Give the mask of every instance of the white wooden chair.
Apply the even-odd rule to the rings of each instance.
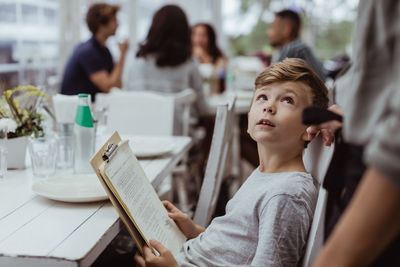
[[[107,99],[108,105],[108,115],[107,119],[106,132],[110,133],[116,130],[121,134],[142,135],[172,135],[173,133],[174,100],[172,96],[162,96],[153,92],[135,91],[130,92],[115,92],[110,94]]]
[[[204,178],[201,189],[197,206],[194,215],[194,222],[204,227],[208,225],[215,210],[220,189],[223,178],[228,151],[230,147],[232,139],[233,129],[232,125],[234,120],[235,98],[234,98],[227,104],[218,106],[217,108],[216,117],[213,136]]]
[[[126,91],[114,90],[109,94],[100,94],[95,97],[101,106],[106,106],[108,110],[106,128],[105,133],[111,133],[117,130],[120,134],[135,135],[179,135],[188,136],[190,127],[190,107],[196,99],[196,95],[192,89],[186,89],[177,93],[164,93],[148,91]],[[185,190],[185,176],[188,172],[186,165],[186,158],[185,156],[180,165],[177,166],[174,171],[175,182],[177,186],[179,202],[187,205],[187,193]],[[169,194],[171,191],[171,182],[167,178],[164,183],[157,189],[160,198],[164,199],[173,200]],[[180,113],[176,114],[177,106]]]
[[[146,91],[114,91],[108,95],[100,95],[96,96],[96,103],[98,99],[102,106],[107,106],[108,110],[106,132],[112,132],[117,129],[121,134],[150,135],[174,135],[174,125],[178,122],[174,120],[175,107],[181,106],[182,114],[178,114],[179,120],[182,124],[179,132],[175,134],[187,136],[189,134],[190,120],[190,106],[196,99],[196,95],[192,89],[187,89],[177,93],[162,93]]]
[[[309,144],[303,155],[303,161],[308,172],[317,180],[319,188],[319,192],[314,214],[313,221],[309,233],[308,240],[302,264],[303,267],[311,266],[323,244],[324,236],[324,226],[325,210],[327,198],[327,191],[322,186],[323,181],[331,160],[334,150],[334,143],[329,147],[324,145],[321,137],[319,136]]]

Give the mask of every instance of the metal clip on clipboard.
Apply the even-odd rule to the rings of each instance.
[[[105,161],[110,162],[108,161],[112,158],[116,151],[118,147],[118,144],[113,143],[109,143],[103,155],[102,154],[102,159]]]

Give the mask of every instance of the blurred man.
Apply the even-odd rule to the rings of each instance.
[[[316,58],[309,47],[300,40],[301,22],[300,16],[296,12],[289,10],[283,10],[275,14],[275,17],[273,21],[270,25],[266,33],[269,40],[270,45],[276,48],[280,49],[279,53],[276,57],[272,59],[272,63],[281,61],[287,58],[300,58],[306,61],[323,81],[325,80],[325,75],[322,64]]]
[[[118,25],[116,14],[119,10],[119,6],[101,3],[91,5],[86,16],[86,21],[89,29],[93,35],[89,40],[78,45],[73,52],[65,68],[61,89],[61,94],[73,95],[81,93],[86,93],[91,94],[93,101],[96,93],[101,92],[108,93],[112,87],[121,87],[121,76],[128,45],[127,41],[119,45],[120,51],[120,61],[114,65],[111,53],[105,45],[107,39],[116,33]]]

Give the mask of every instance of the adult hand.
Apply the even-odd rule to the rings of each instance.
[[[129,42],[127,38],[126,40],[125,40],[122,42],[120,42],[118,43],[121,55],[125,55],[129,47]]]
[[[198,59],[200,63],[212,63],[212,58],[201,46],[195,46],[192,48],[192,52],[194,56]]]
[[[198,225],[193,222],[188,215],[182,212],[171,203],[168,201],[162,201],[163,205],[167,209],[169,217],[174,220],[177,225],[185,236],[189,239],[197,237],[199,234],[205,230],[204,228]]]
[[[334,134],[336,130],[342,127],[342,122],[336,121],[337,120],[333,120],[317,125],[313,125],[307,128],[306,132],[307,131],[309,139],[312,140],[319,134],[321,134],[323,139],[323,141],[326,146],[330,146],[332,143],[334,139]],[[343,116],[343,113],[339,106],[335,105],[332,105],[327,109],[335,113]]]
[[[179,267],[179,266],[171,252],[167,249],[159,242],[154,240],[150,240],[150,244],[160,255],[158,256],[154,255],[149,247],[145,246],[144,248],[143,246],[143,256],[142,256],[137,253],[135,254],[134,258],[137,263],[142,267]]]

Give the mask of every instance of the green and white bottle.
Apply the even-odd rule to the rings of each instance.
[[[88,94],[79,94],[79,104],[77,110],[75,119],[74,132],[74,155],[75,153],[74,162],[74,173],[89,173],[94,172],[90,164],[90,160],[94,153],[95,143],[95,131],[93,123],[93,119],[89,105]]]

